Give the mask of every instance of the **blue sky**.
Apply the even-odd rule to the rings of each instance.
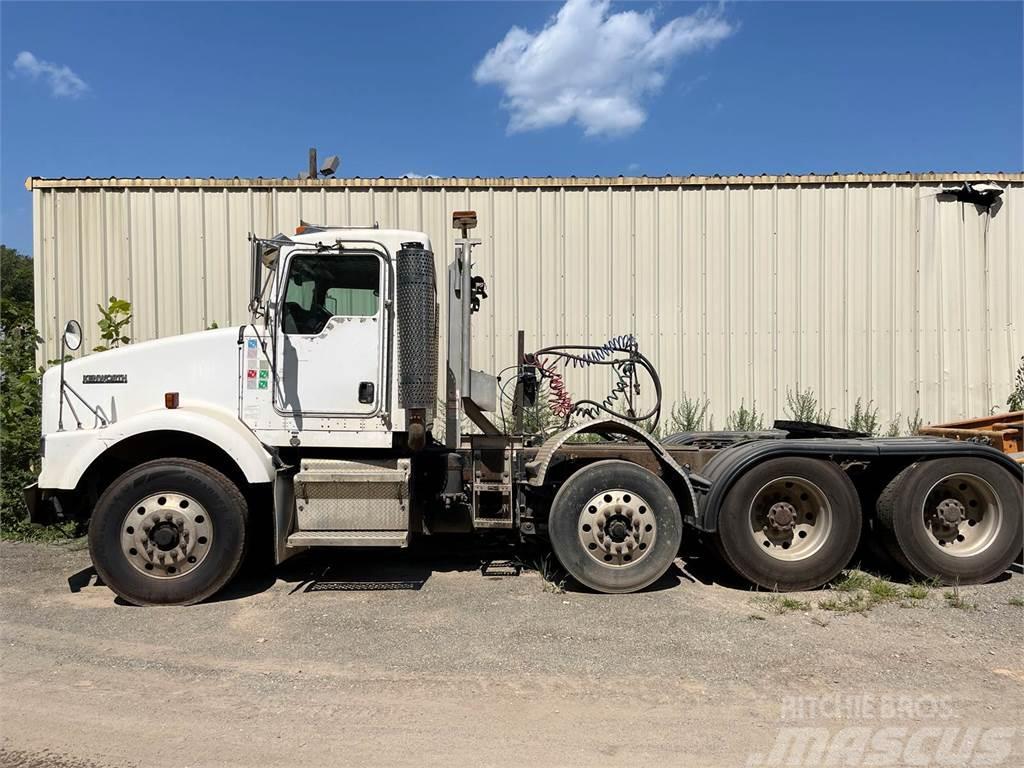
[[[31,200],[23,185],[26,176],[292,176],[303,167],[308,146],[342,156],[341,176],[389,176],[407,173],[472,176],[793,173],[847,171],[1022,170],[1024,155],[1022,3],[745,2],[716,5],[571,0],[568,9],[561,2],[278,3],[1,3],[0,8],[0,139],[2,237],[6,244],[31,252]]]

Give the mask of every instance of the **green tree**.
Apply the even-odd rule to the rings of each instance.
[[[130,302],[111,295],[108,301],[107,309],[97,303],[100,314],[98,325],[103,344],[95,346],[93,350],[98,352],[116,348],[123,344],[130,344],[130,339],[125,333],[125,329],[129,324],[132,318]]]
[[[1019,411],[1024,410],[1024,355],[1022,355],[1015,377],[1013,390],[1007,398],[1007,404],[1010,411]]]
[[[22,487],[34,481],[40,436],[40,377],[35,365],[36,348],[40,340],[34,326],[33,267],[31,259],[5,246],[0,246],[0,460],[2,467],[0,474],[0,525],[4,530],[20,525],[25,516]]]

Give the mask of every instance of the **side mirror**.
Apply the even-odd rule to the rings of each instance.
[[[76,320],[69,320],[65,326],[62,339],[65,348],[73,351],[79,349],[83,340],[83,332],[80,323]]]
[[[276,269],[279,253],[279,248],[275,246],[266,246],[260,242],[259,247],[259,260],[265,268],[272,271]]]

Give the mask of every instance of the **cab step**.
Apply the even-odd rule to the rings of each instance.
[[[409,543],[410,459],[344,460],[310,458],[301,460],[300,471],[294,476],[294,528],[286,541],[289,547],[329,546],[374,547],[404,547]]]
[[[319,530],[315,531],[298,531],[288,536],[287,545],[291,547],[407,547],[409,542],[409,533],[405,531],[379,530],[346,530],[342,531]]]

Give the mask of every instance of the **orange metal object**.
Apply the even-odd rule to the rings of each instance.
[[[994,414],[986,417],[926,426],[919,429],[919,434],[937,436],[960,440],[968,440],[989,445],[1009,455],[1018,462],[1024,464],[1024,410],[1006,413]]]

